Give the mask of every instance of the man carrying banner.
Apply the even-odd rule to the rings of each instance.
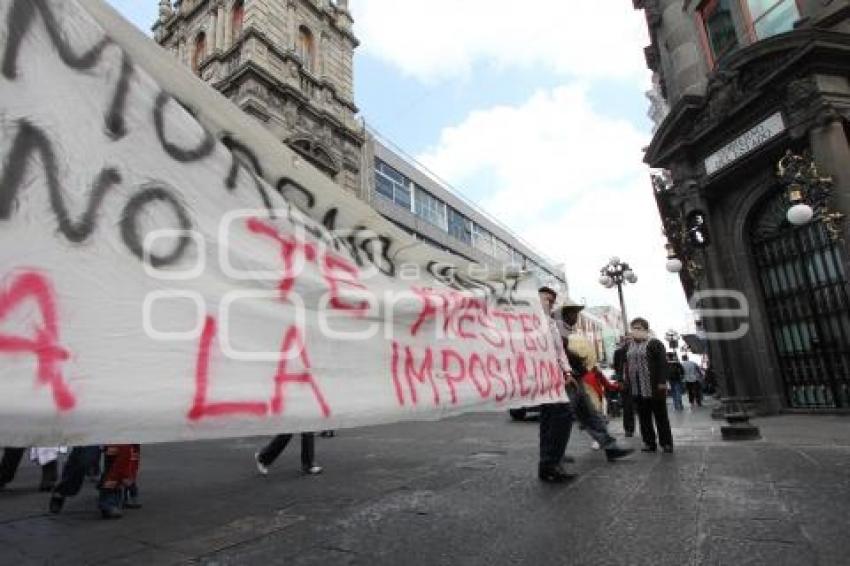
[[[538,476],[543,482],[558,483],[569,482],[575,478],[576,474],[567,473],[561,465],[566,449],[572,427],[573,415],[569,402],[546,403],[541,406],[539,437],[540,441],[540,454],[538,470]],[[549,328],[559,367],[564,375],[567,386],[575,386],[575,382],[572,377],[556,321],[552,317],[552,311],[557,295],[555,291],[549,287],[543,286],[538,291],[544,314],[548,316]]]

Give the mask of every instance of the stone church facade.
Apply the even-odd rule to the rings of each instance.
[[[195,73],[230,99],[247,113],[260,121],[280,139],[348,191],[363,198],[365,189],[363,147],[366,136],[364,124],[357,115],[353,92],[353,57],[358,41],[352,32],[352,19],[346,0],[240,0],[161,0],[159,18],[153,27],[155,40]]]

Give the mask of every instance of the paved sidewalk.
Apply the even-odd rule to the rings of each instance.
[[[36,492],[38,468],[24,464],[16,481],[0,494],[0,564],[259,564],[480,565],[507,564],[740,565],[847,565],[850,511],[850,419],[836,416],[785,416],[757,419],[764,439],[743,443],[724,443],[708,408],[686,411],[672,414],[676,454],[639,454],[612,465],[590,447],[590,439],[575,428],[570,447],[580,479],[567,487],[542,484],[535,478],[537,423],[512,423],[502,414],[476,414],[434,423],[412,423],[341,431],[336,438],[318,439],[317,453],[326,473],[315,477],[300,476],[296,440],[266,477],[258,477],[250,458],[263,438],[144,446],[141,480],[145,507],[118,521],[103,521],[96,515],[92,488],[68,503],[60,516],[46,514],[47,496]],[[639,448],[637,438],[625,442]],[[621,437],[618,423],[611,428]]]

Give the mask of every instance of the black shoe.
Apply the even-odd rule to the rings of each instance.
[[[575,461],[576,461],[574,457],[569,455],[565,455],[562,459],[562,463],[575,463]]]
[[[634,450],[630,448],[613,447],[605,450],[606,456],[608,461],[611,462],[622,458],[631,454]]]
[[[646,445],[640,449],[642,450],[640,451],[645,452],[652,453],[657,452],[657,447],[655,446]]]
[[[632,437],[634,436],[634,432],[627,432],[629,431],[625,432],[625,437]]]
[[[139,491],[135,484],[133,484],[125,489],[123,494],[122,503],[123,508],[128,509],[139,509],[143,507],[139,499]]]
[[[664,453],[673,453],[673,446],[671,445],[662,445],[662,449]]]
[[[65,499],[63,496],[54,493],[51,497],[49,501],[49,509],[50,513],[56,514],[60,513],[63,507]]]
[[[103,519],[118,519],[123,517],[123,514],[120,509],[114,506],[110,506],[106,507],[101,507],[101,515]]]
[[[560,466],[554,466],[552,467],[540,467],[538,472],[539,480],[549,483],[567,483],[573,480],[577,477],[577,474],[566,473]]]

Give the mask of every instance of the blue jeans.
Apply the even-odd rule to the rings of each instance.
[[[683,410],[683,403],[682,399],[683,391],[683,382],[670,381],[670,385],[674,408],[676,410]]]
[[[616,447],[616,440],[608,433],[607,422],[603,415],[596,411],[586,393],[582,387],[570,387],[568,391],[571,402],[569,405],[573,414],[573,418],[577,421],[584,427],[586,432],[599,444],[602,449],[607,449]],[[567,441],[570,439],[568,433]]]

